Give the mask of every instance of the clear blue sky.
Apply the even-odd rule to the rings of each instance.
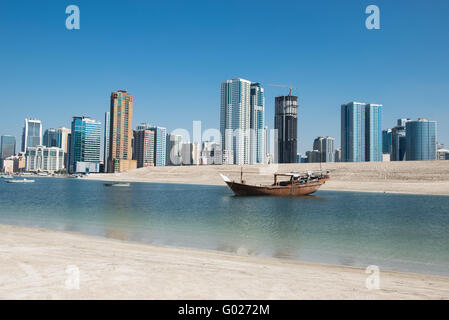
[[[204,129],[219,126],[219,87],[222,80],[238,77],[267,84],[291,84],[297,86],[300,99],[299,139],[301,153],[311,148],[313,140],[318,135],[331,135],[340,141],[340,105],[353,100],[384,104],[384,128],[393,126],[398,117],[426,117],[439,123],[439,141],[449,144],[449,1],[380,0],[368,1],[353,0],[337,1],[194,1],[36,1],[0,0],[0,134],[15,134],[19,140],[25,116],[42,119],[44,128],[70,126],[71,116],[84,115],[103,121],[104,112],[108,110],[111,90],[126,89],[134,96],[134,124],[144,121],[163,126],[170,130],[181,128],[191,129],[193,120],[202,120]],[[78,5],[81,12],[81,30],[70,31],[65,28],[65,7],[70,4]],[[370,4],[379,5],[381,12],[381,30],[365,29],[365,7]],[[285,89],[266,87],[266,123],[273,127],[274,96],[289,93]]]

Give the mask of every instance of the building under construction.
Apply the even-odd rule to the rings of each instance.
[[[298,110],[298,96],[293,96],[291,94],[287,96],[280,96],[275,98],[275,128],[277,132],[276,154],[278,163],[296,163],[297,151],[297,142]]]

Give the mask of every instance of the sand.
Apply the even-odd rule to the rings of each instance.
[[[417,162],[343,163],[323,163],[323,170],[330,170],[331,180],[323,186],[322,190],[354,191],[417,194],[449,195],[449,161],[421,161]],[[211,166],[179,166],[142,168],[117,174],[91,174],[87,179],[114,181],[169,183],[215,185],[225,185],[218,173],[223,173],[236,180],[240,179],[240,166],[231,165]],[[304,172],[310,170],[319,170],[321,166],[317,163],[310,164],[282,164],[277,166],[247,165],[243,166],[244,178],[248,183],[263,184],[272,182],[274,172]]]
[[[0,225],[0,299],[449,299],[449,277],[380,271],[380,289],[366,289],[367,274],[364,269],[290,261],[271,258],[250,257],[211,251],[147,245],[126,242],[74,233]]]

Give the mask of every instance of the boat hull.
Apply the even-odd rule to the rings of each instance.
[[[284,186],[257,186],[238,183],[230,181],[226,181],[226,183],[236,196],[300,196],[309,195],[317,191],[325,182],[323,179],[318,181],[314,181],[303,184],[299,184]]]

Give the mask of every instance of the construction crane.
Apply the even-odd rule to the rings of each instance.
[[[297,88],[292,86],[280,85],[272,84],[268,84],[268,86],[277,87],[288,88],[289,90],[289,96],[293,95],[292,94],[292,89],[296,90]]]

